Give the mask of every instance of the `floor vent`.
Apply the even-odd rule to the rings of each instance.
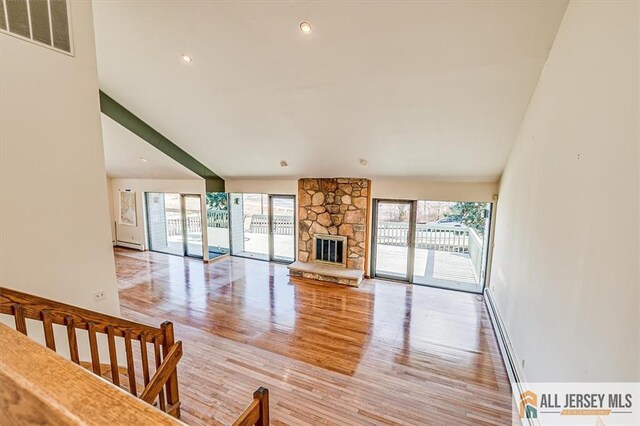
[[[67,53],[72,54],[72,49],[68,0],[0,0],[0,31],[24,39]]]

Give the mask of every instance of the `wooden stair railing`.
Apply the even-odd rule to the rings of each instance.
[[[27,336],[27,319],[42,321],[46,347],[56,352],[57,343],[54,334],[54,325],[66,327],[69,352],[71,361],[81,365],[78,346],[77,330],[87,330],[91,362],[90,367],[94,373],[106,379],[110,379],[114,385],[122,387],[133,395],[151,404],[157,403],[160,409],[177,418],[181,417],[176,366],[182,355],[182,342],[175,342],[172,322],[165,322],[158,328],[149,326],[13,290],[0,286],[0,313],[14,316],[16,330]],[[126,361],[127,384],[121,384],[116,345],[116,338],[122,338],[124,342]],[[111,377],[104,373],[98,350],[98,334],[103,334],[107,337],[109,357],[108,371]],[[133,346],[134,340],[140,349],[143,388],[140,394],[137,388]],[[150,377],[149,344],[154,358],[155,373]]]
[[[268,391],[265,387],[260,387],[253,394],[254,398],[251,404],[244,411],[238,419],[234,422],[232,426],[269,426],[269,396]]]

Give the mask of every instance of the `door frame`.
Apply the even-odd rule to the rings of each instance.
[[[297,255],[297,217],[296,196],[289,194],[268,194],[268,227],[269,261],[284,264],[289,264],[296,261]],[[273,232],[273,216],[274,218],[273,209],[273,200],[277,198],[288,199],[293,201],[293,260],[289,261],[281,259],[276,259],[274,251],[275,251],[274,243],[275,235]]]
[[[375,198],[372,202],[372,219],[371,226],[372,230],[371,237],[371,251],[370,274],[372,278],[380,278],[388,280],[412,283],[415,258],[415,233],[417,209],[417,200],[389,199],[381,199]],[[376,273],[377,257],[377,245],[378,232],[377,228],[378,216],[378,211],[380,203],[397,204],[405,204],[409,206],[409,223],[407,239],[407,264],[404,278],[396,276]]]

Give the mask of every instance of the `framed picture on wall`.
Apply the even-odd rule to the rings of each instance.
[[[136,202],[135,191],[127,190],[120,190],[119,195],[119,224],[123,225],[132,226],[137,226],[137,219]]]

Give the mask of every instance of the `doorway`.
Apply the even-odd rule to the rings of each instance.
[[[483,293],[485,281],[492,203],[461,202],[374,200],[373,219],[373,243],[371,275],[375,277],[405,281],[415,284],[475,293]]]
[[[230,202],[231,254],[235,256],[244,257],[261,260],[289,263],[295,261],[295,196],[291,195],[250,194],[245,193],[232,193],[229,198]]]
[[[149,250],[176,255],[203,258],[202,234],[201,201],[200,195],[188,194],[168,193],[146,192],[145,197]]]

